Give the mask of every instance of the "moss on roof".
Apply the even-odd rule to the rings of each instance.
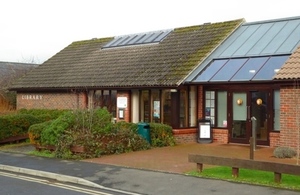
[[[41,88],[83,88],[120,87],[142,87],[159,86],[164,87],[168,86],[175,87],[181,84],[182,82],[199,64],[203,60],[220,44],[237,28],[244,22],[244,19],[181,28],[177,28],[158,44],[149,44],[102,49],[103,46],[113,39],[112,37],[80,41],[74,42],[48,60],[14,85],[13,88],[18,89],[32,88],[36,89]]]

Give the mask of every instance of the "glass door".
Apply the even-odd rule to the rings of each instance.
[[[250,108],[252,120],[255,120],[254,128],[256,133],[256,139],[258,143],[269,140],[268,139],[268,130],[267,126],[268,122],[267,117],[268,119],[267,108],[267,95],[268,93],[267,92],[259,91],[253,91],[255,92],[251,92],[251,104]]]
[[[247,103],[247,93],[245,92],[234,92],[232,98],[232,118],[231,137],[231,141],[234,142],[238,143],[242,143],[246,142],[247,137],[249,137],[247,129],[247,125],[248,120],[247,111],[248,108]]]
[[[252,133],[253,128],[255,129],[256,135],[257,144],[264,145],[268,145],[268,123],[267,118],[268,114],[267,112],[268,92],[264,91],[250,91],[246,92],[232,92],[232,114],[230,118],[231,123],[230,132],[230,142],[237,143],[242,143],[249,144],[250,137],[253,136]]]

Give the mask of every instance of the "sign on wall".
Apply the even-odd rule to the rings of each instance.
[[[40,100],[44,97],[41,95],[29,94],[31,95],[22,95],[21,98],[23,100]]]
[[[120,108],[127,108],[127,97],[117,97],[117,107]]]

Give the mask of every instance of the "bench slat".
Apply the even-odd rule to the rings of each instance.
[[[188,157],[188,161],[194,163],[205,164],[222,166],[226,166],[238,168],[252,169],[257,170],[266,171],[270,171],[276,173],[280,173],[296,175],[300,175],[300,166],[296,165],[289,164],[275,163],[277,162],[262,161],[254,160],[242,159],[223,157],[212,156],[193,154],[189,154]]]

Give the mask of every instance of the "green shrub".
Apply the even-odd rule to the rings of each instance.
[[[79,110],[66,112],[53,121],[47,122],[32,126],[29,131],[32,144],[33,143],[38,143],[43,146],[52,145],[57,149],[54,152],[57,158],[71,159],[84,158],[91,158],[98,157],[102,155],[113,154],[150,149],[150,144],[138,134],[138,124],[125,122],[111,123],[112,115],[104,108],[93,110]],[[170,146],[175,145],[171,127],[167,125],[155,123],[150,123],[150,127],[152,146],[155,147]],[[84,153],[72,153],[71,148],[75,146],[84,146]]]
[[[12,136],[25,135],[28,133],[28,130],[31,125],[36,124],[42,122],[38,118],[32,115],[28,114],[11,114],[13,115],[8,115],[0,117],[0,140],[7,138]]]
[[[297,153],[294,149],[287,147],[278,147],[273,151],[273,155],[277,158],[291,158],[297,155]]]
[[[28,114],[33,115],[37,117],[45,118],[46,120],[43,121],[55,119],[62,115],[63,114],[69,110],[48,109],[21,109],[17,111],[22,114]]]
[[[152,146],[155,147],[173,146],[176,144],[172,131],[172,127],[168,125],[164,124],[156,123],[150,123],[150,127],[151,143]]]
[[[0,140],[2,140],[11,136],[13,136],[14,132],[14,128],[16,132],[22,131],[20,129],[19,127],[18,129],[18,131],[16,127],[13,127],[13,126],[9,118],[5,117],[4,119],[4,117],[0,117]]]
[[[58,143],[59,138],[61,137],[66,130],[71,128],[74,126],[75,120],[74,114],[71,112],[67,112],[65,113],[53,121],[41,134],[41,141],[42,145],[52,145],[56,146]]]
[[[115,132],[116,133],[110,133],[103,136],[100,141],[102,143],[101,147],[102,155],[105,154],[117,154],[130,152],[134,151],[145,150],[150,148],[150,144],[144,139],[140,136],[131,130],[129,129],[125,130],[124,128],[123,130]]]
[[[113,130],[118,131],[127,130],[129,129],[135,133],[137,133],[138,129],[138,124],[134,123],[127,122],[123,121],[119,121],[121,122],[118,122],[114,124],[113,125]]]
[[[32,144],[42,145],[41,140],[41,133],[53,122],[51,121],[47,121],[40,123],[31,125],[29,128],[28,132],[30,141],[31,145]]]

